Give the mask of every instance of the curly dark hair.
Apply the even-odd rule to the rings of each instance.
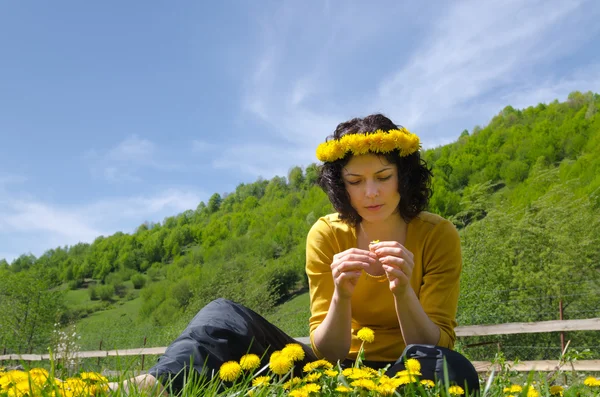
[[[420,155],[419,151],[404,157],[400,156],[399,149],[382,155],[391,163],[396,164],[398,172],[398,189],[401,199],[398,207],[401,217],[408,223],[422,211],[427,208],[432,193],[431,184],[432,172]],[[352,153],[348,153],[345,157],[332,162],[325,162],[319,169],[318,184],[324,190],[335,209],[339,214],[341,220],[352,226],[357,227],[363,219],[351,205],[349,195],[346,189],[342,175],[342,171],[351,158]],[[373,114],[362,118],[355,118],[339,124],[332,135],[328,137],[327,141],[334,139],[338,140],[348,134],[366,134],[379,130],[388,131],[402,127],[395,124],[388,118],[381,114]]]

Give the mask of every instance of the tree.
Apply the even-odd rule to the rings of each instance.
[[[213,213],[217,212],[220,208],[222,201],[220,194],[216,193],[215,193],[210,197],[207,208],[209,212],[209,213]]]

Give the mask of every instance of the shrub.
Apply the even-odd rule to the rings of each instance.
[[[146,283],[146,277],[140,274],[136,274],[131,277],[131,280],[135,289],[140,289],[144,287]]]
[[[97,287],[96,286],[96,290],[101,301],[111,301],[115,293],[115,290],[114,285],[108,284],[106,285],[101,285]]]

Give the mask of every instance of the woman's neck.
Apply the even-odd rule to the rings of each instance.
[[[386,220],[381,222],[374,222],[362,221],[359,228],[369,241],[377,240],[386,241],[390,241],[394,240],[404,244],[406,237],[407,224],[400,215],[390,217]]]

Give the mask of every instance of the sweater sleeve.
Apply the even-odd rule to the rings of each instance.
[[[311,345],[318,358],[323,356],[316,347],[313,339],[315,329],[323,322],[329,309],[334,290],[334,284],[332,275],[331,266],[335,252],[335,239],[330,226],[322,217],[312,227],[307,236],[306,257],[306,272],[308,277],[311,315],[309,321]]]
[[[423,308],[429,317],[440,329],[440,338],[438,345],[443,347],[452,348],[456,337],[454,330],[457,324],[456,319],[460,282],[460,275],[462,267],[462,258],[460,240],[457,230],[451,222],[444,220],[435,226],[427,236],[424,247],[423,259],[424,275],[419,298]]]

